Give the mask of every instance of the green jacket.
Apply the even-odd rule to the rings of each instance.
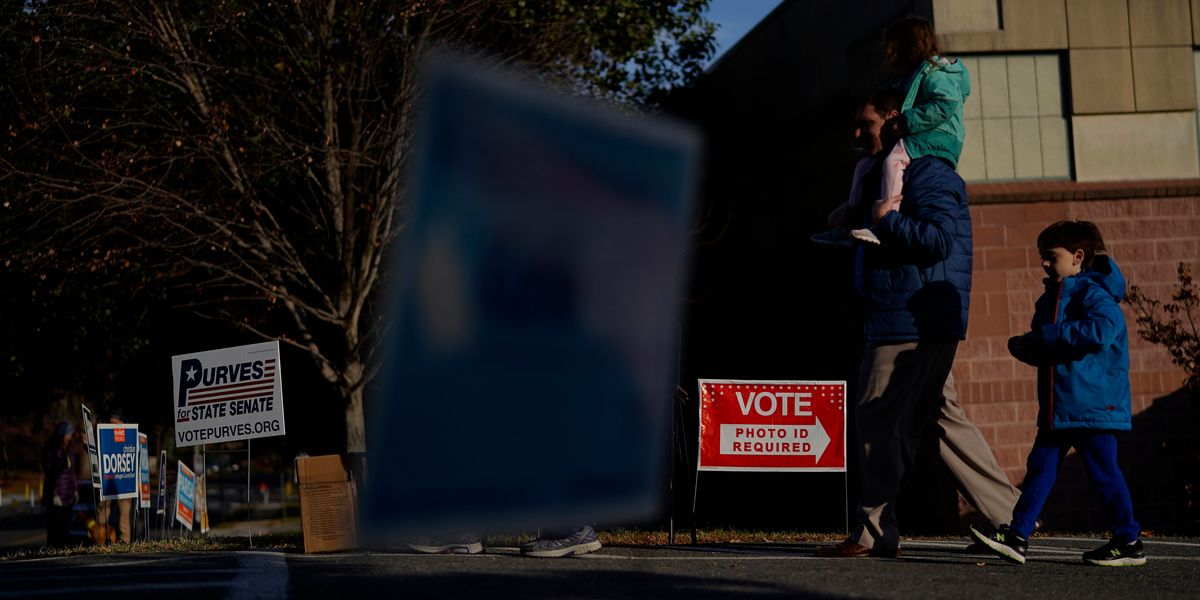
[[[928,156],[936,156],[946,160],[956,167],[962,148],[965,132],[963,121],[963,109],[965,101],[970,92],[970,81],[968,71],[959,60],[950,60],[934,56],[935,65],[927,61],[911,78],[901,109],[902,124],[906,133],[904,137],[905,148],[912,159]]]

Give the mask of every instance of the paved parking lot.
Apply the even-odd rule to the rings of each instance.
[[[515,548],[490,548],[486,553],[472,556],[448,556],[382,552],[309,555],[263,551],[69,557],[0,562],[0,598],[108,597],[231,598],[314,598],[342,600],[351,592],[357,597],[564,598],[712,598],[734,596],[775,597],[959,598],[1195,598],[1200,585],[1200,540],[1157,538],[1146,543],[1150,561],[1145,567],[1105,568],[1083,564],[1078,555],[1104,542],[1098,539],[1036,538],[1026,566],[1011,565],[985,555],[965,553],[966,540],[907,540],[901,557],[894,559],[826,559],[813,556],[814,544],[761,544],[652,547],[607,547],[594,554],[570,559],[535,559],[520,557]]]

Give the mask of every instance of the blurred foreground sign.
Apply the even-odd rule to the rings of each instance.
[[[845,382],[700,380],[700,451],[699,470],[724,471],[846,471],[845,443],[846,425]]]
[[[442,64],[428,71],[411,183],[412,209],[394,257],[388,340],[379,393],[372,399],[367,438],[371,457],[369,490],[364,507],[369,519],[403,529],[486,530],[509,526],[579,525],[586,521],[653,517],[665,491],[669,410],[675,381],[680,297],[698,156],[698,138],[678,124],[619,115],[541,88],[528,81]]]

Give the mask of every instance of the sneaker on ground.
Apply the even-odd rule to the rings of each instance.
[[[585,525],[567,537],[558,539],[539,539],[522,546],[520,551],[524,556],[547,558],[581,555],[597,551],[602,547],[593,528],[589,525]]]
[[[1085,562],[1102,566],[1139,566],[1146,564],[1146,557],[1141,539],[1134,540],[1133,542],[1123,543],[1113,539],[1101,547],[1084,553],[1082,557]]]
[[[991,552],[991,548],[973,538],[971,542],[968,546],[964,547],[962,551],[966,553],[977,554],[987,554]],[[1042,525],[1042,521],[1039,519],[1035,521],[1035,532],[1041,529]],[[981,532],[991,527],[990,523],[982,526]]]
[[[850,237],[857,241],[873,245],[881,245],[881,241],[874,232],[869,229],[864,228],[862,229],[855,229],[850,231]]]
[[[973,525],[969,528],[973,537],[979,542],[984,545],[994,553],[1014,563],[1022,564],[1026,563],[1026,555],[1028,547],[1028,541],[1014,532],[1006,525],[1002,525],[990,534],[985,534],[977,529]]]
[[[477,554],[484,550],[479,535],[468,534],[454,539],[423,540],[407,544],[410,549],[424,554]]]
[[[817,245],[836,247],[844,247],[848,248],[853,246],[853,242],[847,230],[838,228],[827,231],[814,234],[810,237],[810,241]]]

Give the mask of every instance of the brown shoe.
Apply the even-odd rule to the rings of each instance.
[[[859,544],[849,539],[847,539],[833,546],[821,547],[816,550],[816,556],[821,557],[849,558],[854,557],[865,557],[870,555],[871,549],[865,546]]]
[[[895,558],[899,553],[899,549],[872,549],[848,539],[833,546],[824,547],[816,549],[816,556],[821,557],[841,558],[874,557]]]

